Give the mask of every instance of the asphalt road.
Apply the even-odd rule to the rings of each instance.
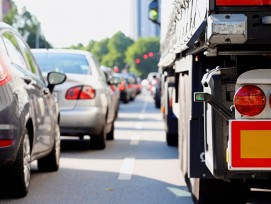
[[[127,104],[121,104],[119,113],[115,125],[115,140],[111,141],[107,141],[107,146],[105,150],[97,151],[89,149],[89,138],[87,137],[80,141],[76,138],[62,138],[61,166],[59,172],[49,173],[44,173],[38,172],[35,162],[32,166],[32,172],[31,185],[29,193],[24,199],[0,199],[0,203],[39,204],[72,204],[76,203],[85,204],[128,204],[172,204],[176,203],[188,204],[192,204],[191,194],[188,191],[179,168],[177,147],[168,147],[165,141],[164,126],[160,112],[155,108],[153,100],[149,94],[139,94],[134,101]]]
[[[137,96],[136,100],[127,104],[121,104],[119,114],[115,124],[115,140],[111,141],[107,141],[107,146],[105,150],[97,151],[90,149],[89,138],[85,136],[84,140],[68,137],[63,137],[62,141],[61,164],[58,172],[50,173],[42,173],[37,171],[36,162],[32,166],[32,174],[30,191],[26,198],[18,199],[8,199],[0,198],[0,204],[77,204],[169,204],[193,204],[192,199],[179,168],[178,155],[178,151],[176,147],[170,147],[166,145],[165,139],[164,126],[160,112],[154,107],[154,102],[149,93],[145,92]],[[271,204],[271,187],[267,189],[253,189],[248,196],[248,204]]]

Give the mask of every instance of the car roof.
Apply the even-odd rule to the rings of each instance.
[[[72,54],[77,54],[93,56],[90,52],[84,50],[70,49],[59,49],[53,48],[47,49],[43,48],[45,49],[37,49],[35,48],[30,50],[34,53],[57,53]]]
[[[17,32],[13,27],[8,24],[4,23],[5,22],[0,22],[0,29],[5,29],[6,28],[11,29]]]

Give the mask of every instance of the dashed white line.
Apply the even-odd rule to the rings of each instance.
[[[118,180],[131,180],[131,179],[133,172],[134,168],[135,158],[125,158],[122,163],[119,175]]]
[[[139,122],[135,124],[135,129],[142,129],[143,127],[143,123],[141,122]]]
[[[132,135],[131,142],[130,140],[130,145],[138,145],[140,140],[140,135]]]

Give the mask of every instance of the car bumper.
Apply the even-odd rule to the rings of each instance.
[[[100,107],[89,107],[85,108],[77,108],[70,110],[61,110],[60,115],[60,127],[61,135],[69,136],[77,136],[86,135],[97,134],[101,131],[105,124],[105,122],[106,108]]]
[[[0,152],[1,157],[0,158],[0,164],[1,168],[10,167],[8,166],[12,165],[16,158],[17,152],[19,147],[20,141],[18,129],[12,125],[0,125],[0,138],[1,142],[5,141],[6,140],[10,140],[11,142],[11,144],[6,146],[5,145],[1,145]]]

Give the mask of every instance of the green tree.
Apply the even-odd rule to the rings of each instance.
[[[72,45],[68,47],[65,48],[67,49],[73,49],[82,50],[86,50],[86,47],[81,43],[76,44],[78,45]]]
[[[85,50],[86,50],[90,52],[91,52],[91,51],[93,48],[95,44],[95,41],[94,40],[90,40],[86,47],[85,46]]]
[[[128,37],[123,33],[119,31],[110,38],[108,42],[108,52],[107,54],[103,56],[101,63],[102,64],[106,66],[111,67],[117,66],[121,69],[120,70],[126,67],[127,66],[125,60],[125,53],[129,46],[130,46],[134,43],[133,40]]]
[[[107,38],[102,40],[101,40],[97,42],[95,42],[91,50],[90,51],[97,59],[100,63],[101,63],[104,56],[109,52],[108,47],[109,39]]]
[[[11,25],[15,24],[17,22],[18,12],[17,7],[13,1],[12,0],[10,5],[11,5],[9,12],[3,17],[3,21],[8,24]]]
[[[142,77],[146,77],[149,72],[153,72],[158,70],[157,63],[158,65],[159,57],[159,42],[160,44],[159,38],[155,37],[150,37],[146,38],[141,38],[139,39],[132,45],[127,49],[125,61],[130,65],[130,67],[129,71],[137,74]]]
[[[28,11],[27,11],[25,7],[22,9],[22,13],[20,15],[17,8],[17,7],[13,1],[11,1],[11,8],[8,14],[4,16],[3,21],[4,19],[4,22],[12,26],[16,29],[17,29],[20,34],[24,37],[31,48],[35,48],[38,43],[40,48],[52,47],[51,45],[45,38],[41,33],[41,28],[40,23],[37,18]]]

